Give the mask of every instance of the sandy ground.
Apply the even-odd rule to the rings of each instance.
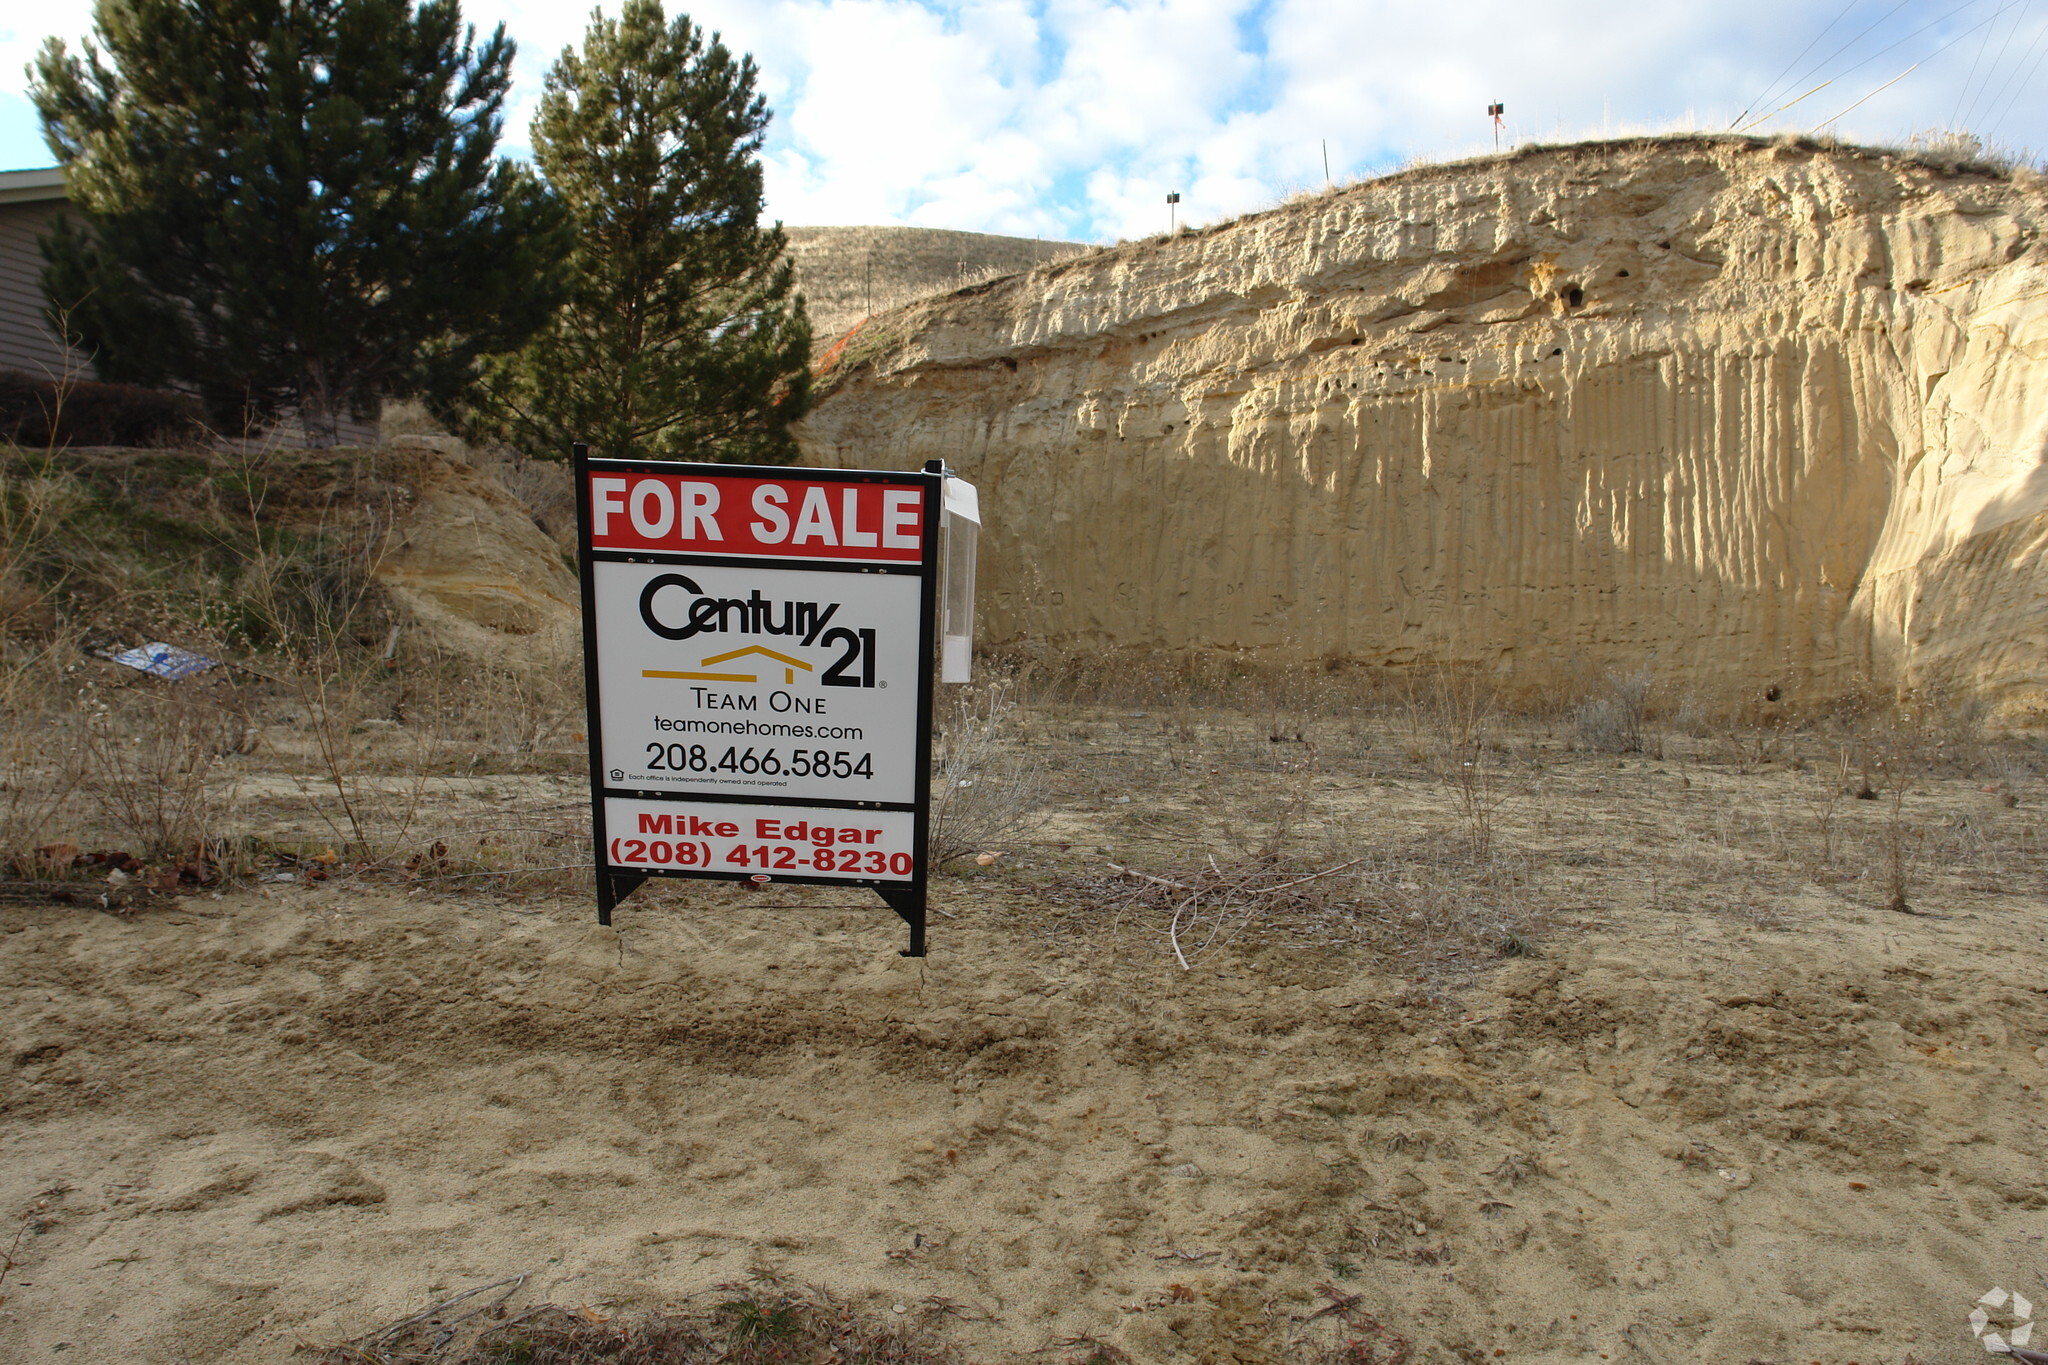
[[[0,1285],[0,1360],[269,1362],[367,1330],[469,1286],[532,1270],[523,1301],[654,1304],[765,1268],[938,1323],[979,1359],[1006,1359],[1089,1334],[1147,1361],[1266,1361],[1299,1349],[1330,1284],[1414,1342],[1416,1361],[1956,1362],[1984,1358],[1966,1315],[1994,1285],[2048,1304],[2048,1183],[2040,1094],[2048,1084],[2048,893],[2033,797],[2010,809],[1969,776],[1924,783],[1913,813],[1924,830],[1977,829],[1980,851],[1919,872],[1916,917],[1886,912],[1866,870],[1823,861],[1793,827],[1816,777],[1802,765],[1530,757],[1499,836],[1523,860],[1538,957],[1425,962],[1256,932],[1179,967],[1158,923],[1090,909],[1080,877],[1189,860],[1218,823],[1305,781],[1353,817],[1352,840],[1443,835],[1447,796],[1395,754],[1292,772],[1243,745],[1244,771],[1189,782],[1122,724],[1098,719],[1043,731],[1058,766],[1054,820],[993,873],[942,881],[929,960],[901,959],[902,926],[859,892],[653,887],[602,930],[582,900],[341,883],[251,888],[128,919],[64,906],[0,905],[0,1198],[17,1262]],[[1869,801],[1841,813],[1862,839],[1881,814]],[[559,797],[506,782],[493,800]],[[1118,791],[1164,793],[1132,814]]]

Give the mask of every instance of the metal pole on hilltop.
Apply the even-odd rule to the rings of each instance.
[[[1169,236],[1177,235],[1177,211],[1176,207],[1181,200],[1180,192],[1170,192],[1166,197],[1166,201],[1169,207]]]
[[[1489,104],[1487,111],[1491,119],[1493,128],[1494,150],[1499,151],[1501,136],[1504,126],[1503,119],[1505,103],[1497,102]]]

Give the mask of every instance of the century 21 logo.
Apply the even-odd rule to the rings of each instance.
[[[664,573],[650,578],[639,596],[639,613],[646,626],[659,637],[676,642],[723,632],[793,636],[801,646],[841,647],[843,652],[819,678],[821,686],[875,688],[876,631],[871,628],[827,627],[841,604],[790,601],[770,602],[756,588],[747,599],[707,597],[696,582],[682,574]],[[693,596],[682,624],[670,624],[656,613],[656,597],[668,587],[681,587]],[[786,678],[793,682],[795,669],[811,670],[811,664],[759,646],[705,658],[706,666],[751,654],[765,656],[785,665]],[[718,674],[645,670],[646,676],[756,682],[755,675]]]

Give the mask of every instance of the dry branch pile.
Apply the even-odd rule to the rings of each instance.
[[[1390,961],[1440,968],[1464,961],[1531,954],[1542,916],[1531,899],[1526,868],[1507,857],[1456,863],[1381,852],[1318,866],[1281,854],[1224,863],[1211,854],[1196,863],[1154,873],[1109,863],[1106,872],[1064,880],[1048,892],[1054,903],[1088,908],[1081,930],[1099,926],[1118,932],[1129,922],[1161,937],[1183,971],[1239,942],[1361,948]]]

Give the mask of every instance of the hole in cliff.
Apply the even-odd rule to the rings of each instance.
[[[1348,344],[1352,346],[1357,346],[1362,344],[1362,338],[1354,337],[1350,339]]]
[[[1630,275],[1630,271],[1626,269],[1622,269],[1617,272],[1617,278],[1628,278]]]
[[[1562,348],[1554,348],[1551,354],[1554,357],[1562,355]]]
[[[1660,241],[1658,244],[1659,248],[1663,250],[1671,250],[1671,243],[1668,241]]]
[[[1568,288],[1564,293],[1564,299],[1568,308],[1578,308],[1583,306],[1585,299],[1584,289],[1575,285]]]

